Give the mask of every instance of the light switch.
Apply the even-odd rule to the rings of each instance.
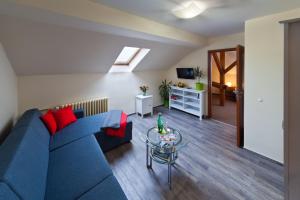
[[[264,100],[261,98],[259,98],[258,97],[257,102],[262,103]]]

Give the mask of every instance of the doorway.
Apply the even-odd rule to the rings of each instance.
[[[221,49],[213,50],[208,51],[208,117],[236,127],[237,138],[236,143],[238,147],[243,147],[244,140],[243,133],[244,129],[243,116],[244,107],[243,96],[243,81],[244,59],[244,47],[239,45],[234,48]]]

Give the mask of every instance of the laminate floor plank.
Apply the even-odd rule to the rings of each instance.
[[[145,116],[145,119],[135,115],[129,117],[133,122],[133,139],[131,143],[125,144],[113,150],[106,153],[107,160],[110,164],[115,175],[129,200],[221,200],[233,200],[237,199],[254,200],[282,200],[284,187],[283,170],[283,166],[269,159],[247,150],[236,147],[235,136],[236,138],[235,127],[212,120],[204,120],[200,121],[197,117],[177,110],[171,110],[161,107],[155,109],[154,116]],[[146,146],[144,140],[145,134],[149,128],[156,125],[157,115],[158,111],[162,113],[164,119],[169,126],[180,130],[183,137],[188,143],[179,153],[179,157],[172,171],[172,190],[169,190],[167,180],[167,166],[153,162],[153,169],[146,169]]]

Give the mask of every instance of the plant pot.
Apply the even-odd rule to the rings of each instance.
[[[143,92],[143,96],[146,96],[147,95],[146,92]]]
[[[163,105],[165,106],[163,107],[169,107],[169,100],[168,99],[164,99]]]
[[[204,84],[200,82],[197,82],[196,85],[196,90],[200,91],[204,89]]]

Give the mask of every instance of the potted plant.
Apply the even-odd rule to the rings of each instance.
[[[144,96],[146,96],[146,93],[149,88],[149,87],[145,85],[141,85],[143,86],[140,86],[140,90],[142,91]]]
[[[172,83],[171,81],[167,82],[167,80],[163,80],[160,86],[159,87],[159,91],[160,95],[162,98],[164,106],[167,107],[169,106],[169,94],[171,87]]]
[[[198,67],[194,68],[194,74],[197,80],[196,85],[196,90],[200,90],[199,91],[204,89],[204,84],[200,82],[201,79],[204,75],[202,69],[199,68],[201,67]]]

